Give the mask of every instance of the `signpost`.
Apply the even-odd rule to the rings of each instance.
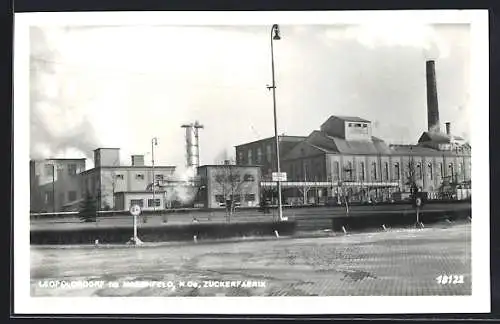
[[[130,213],[133,217],[133,237],[132,239],[134,244],[137,245],[142,243],[138,237],[137,232],[137,218],[141,213],[141,207],[138,205],[132,205],[129,211]]]

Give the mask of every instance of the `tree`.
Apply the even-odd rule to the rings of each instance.
[[[226,204],[226,218],[229,223],[231,221],[231,217],[234,213],[236,205],[236,202],[239,202],[242,194],[245,194],[246,190],[246,180],[244,174],[234,165],[229,163],[225,163],[225,164],[218,166],[215,174],[214,181]]]
[[[88,192],[87,192],[82,201],[80,205],[79,215],[80,219],[84,222],[96,222],[97,208],[97,202],[95,198]]]
[[[412,195],[416,192],[418,191],[418,186],[416,182],[416,178],[415,163],[413,158],[410,158],[408,162],[407,167],[408,171],[406,175],[406,180],[405,185],[407,185],[410,189],[410,191]]]

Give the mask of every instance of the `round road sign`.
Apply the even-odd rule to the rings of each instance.
[[[138,205],[132,205],[130,209],[130,214],[134,216],[136,216],[140,215],[141,211],[141,207]]]
[[[419,196],[417,199],[416,197],[415,203],[417,207],[420,207],[422,203],[422,200]]]

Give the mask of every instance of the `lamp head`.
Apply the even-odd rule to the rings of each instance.
[[[157,144],[158,146],[157,139],[155,136],[152,140],[154,145],[156,146]]]
[[[281,39],[280,35],[280,31],[279,26],[280,25],[274,24],[272,28],[274,31],[273,41],[274,40],[279,40]]]

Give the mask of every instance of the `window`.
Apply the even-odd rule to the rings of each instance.
[[[243,152],[239,151],[241,152],[238,152],[238,164],[243,164]]]
[[[353,173],[352,163],[350,160],[346,165],[344,169],[346,178],[345,180],[353,181],[353,176],[352,171]]]
[[[352,127],[354,125],[352,123],[348,123],[348,127]]]
[[[458,175],[462,175],[463,173],[463,165],[464,164],[460,163],[458,165]]]
[[[367,124],[363,124],[363,128],[367,128]]]
[[[268,163],[270,163],[272,159],[272,147],[270,143],[268,146],[267,144],[267,150],[266,155],[267,153],[267,159]]]
[[[432,163],[428,163],[428,166],[427,164],[429,178],[432,180],[433,178],[433,172]]]
[[[76,164],[68,164],[68,175],[72,176],[77,174],[77,168]]]
[[[241,196],[238,194],[234,195],[235,196],[231,195],[232,200],[236,202],[240,202],[241,200]]]
[[[245,194],[245,201],[255,201],[255,194]]]
[[[47,191],[49,192],[45,192],[45,203],[48,204],[53,202],[53,192],[51,191]]]
[[[448,167],[449,170],[449,174],[451,177],[450,181],[453,181],[454,179],[454,168],[453,163],[450,163]]]
[[[240,182],[241,180],[241,176],[238,174],[232,174],[229,178],[231,182],[233,182],[235,184]]]
[[[65,197],[64,193],[61,193],[57,196],[59,196],[59,204],[63,204],[65,203],[64,201],[64,197]]]
[[[333,180],[339,180],[339,162],[337,161],[335,161],[333,167]]]
[[[124,179],[124,175],[122,174],[116,174],[115,177],[116,179],[123,180]]]
[[[385,162],[384,165],[384,181],[388,181],[389,179],[389,166],[388,162]]]
[[[141,207],[143,207],[143,199],[131,199],[130,202],[130,206],[137,205]]]
[[[45,165],[45,172],[46,176],[52,177],[53,175],[54,177],[54,168],[56,168],[52,165]]]
[[[248,160],[248,164],[253,164],[252,155],[252,151],[250,148],[247,153]]]
[[[144,180],[144,174],[136,174],[136,179],[139,180]]]
[[[69,191],[68,194],[68,201],[71,202],[76,200],[77,198],[77,192],[75,191]]]
[[[440,175],[441,179],[442,177],[443,179],[444,175],[443,163],[439,163]]]
[[[261,147],[258,147],[257,150],[257,162],[258,164],[262,163],[262,151]]]
[[[155,199],[155,207],[160,207],[161,205],[161,199],[156,199],[155,197],[154,201]],[[148,199],[148,207],[153,207],[153,199]]]
[[[422,170],[420,162],[419,164],[418,162],[416,166],[416,170],[418,178],[418,179],[422,179]]]
[[[215,201],[220,203],[224,203],[225,201],[224,196],[222,195],[215,195]]]
[[[394,166],[394,176],[395,180],[400,180],[400,167],[399,163],[395,163]]]
[[[255,181],[254,176],[250,174],[246,174],[244,177],[244,181],[248,182],[252,182]]]
[[[361,123],[357,123],[356,122],[355,127],[358,128],[362,127],[362,124]]]
[[[373,180],[377,180],[377,166],[376,162],[373,162],[372,165],[372,178]]]
[[[159,181],[163,181],[164,177],[164,175],[162,174],[155,174],[155,180]]]
[[[360,162],[360,179],[358,180],[363,181],[365,180],[365,169],[364,162]]]

